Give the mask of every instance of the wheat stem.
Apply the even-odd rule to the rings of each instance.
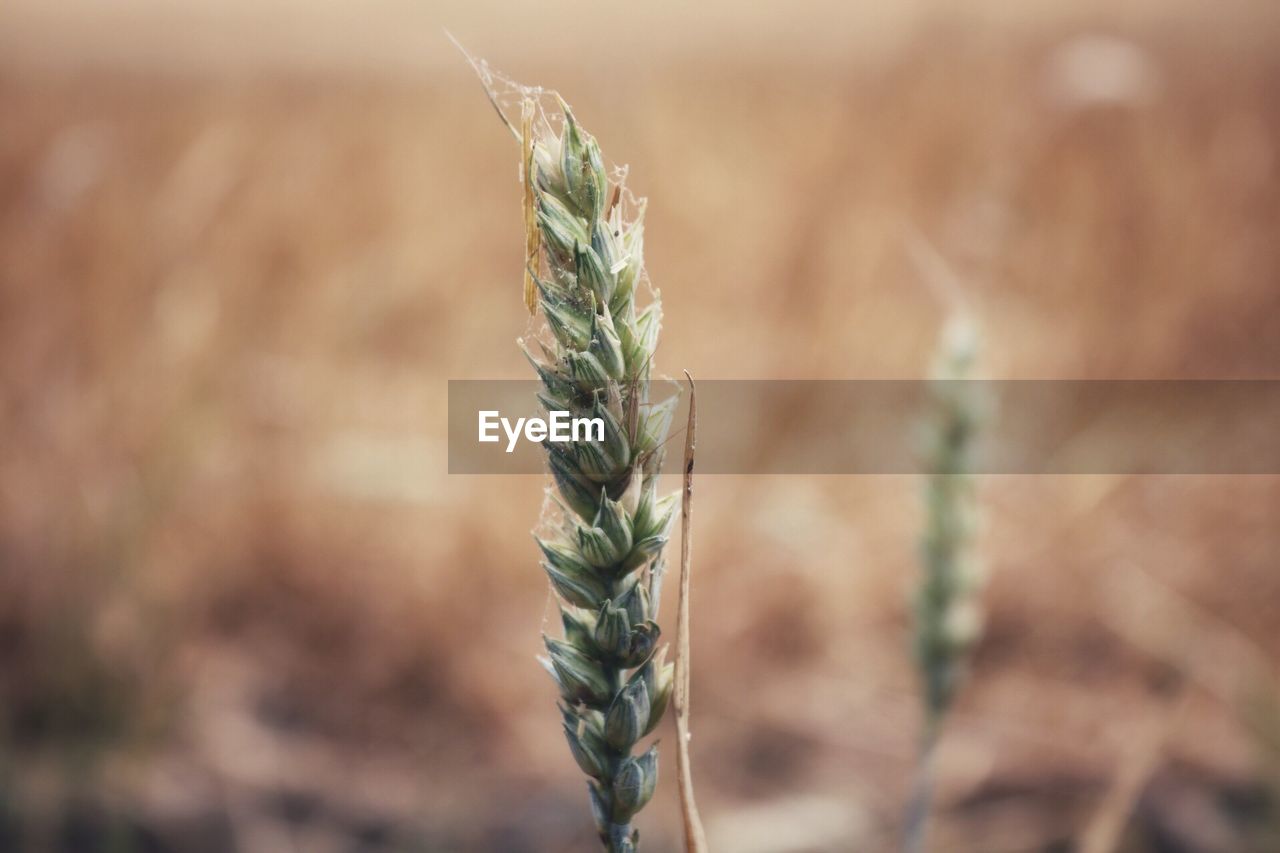
[[[939,720],[931,715],[925,721],[912,791],[907,805],[903,849],[907,853],[922,853],[926,848],[926,840],[933,793],[934,775]]]

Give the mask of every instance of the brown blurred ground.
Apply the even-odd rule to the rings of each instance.
[[[997,377],[1280,377],[1280,18],[1271,4],[1086,6],[982,3],[964,16],[920,3],[892,13],[822,4],[767,10],[555,4],[513,8],[310,5],[38,4],[22,1],[0,9],[0,705],[4,795],[0,850],[593,850],[582,782],[557,733],[552,687],[533,659],[552,608],[529,539],[544,485],[535,478],[448,477],[444,443],[446,378],[524,377],[516,153],[440,26],[519,79],[558,87],[649,201],[648,265],[667,307],[660,369],[706,377],[920,377],[942,314],[905,247],[913,230],[925,234],[965,282],[986,328],[985,374]],[[1005,478],[986,480],[989,632],[941,753],[938,851],[1073,850],[1118,776],[1143,765],[1126,850],[1272,850],[1277,817],[1265,780],[1277,765],[1260,740],[1280,642],[1280,482],[1275,478]],[[712,478],[698,484],[693,760],[715,850],[891,850],[919,718],[906,638],[919,485],[909,478]],[[678,849],[670,757],[656,802],[639,821],[650,851]]]

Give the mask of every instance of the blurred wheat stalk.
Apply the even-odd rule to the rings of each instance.
[[[655,729],[671,697],[673,679],[655,620],[663,561],[677,495],[658,497],[657,479],[676,398],[650,405],[647,387],[661,319],[657,297],[638,311],[636,293],[643,282],[643,204],[635,204],[633,217],[624,222],[624,192],[619,179],[611,183],[596,140],[580,127],[568,105],[558,102],[564,117],[558,137],[541,117],[533,92],[522,95],[520,129],[508,122],[521,144],[527,262],[524,298],[532,313],[540,306],[549,332],[536,341],[538,354],[524,350],[543,383],[539,398],[545,409],[604,421],[603,440],[545,444],[557,494],[547,521],[554,530],[538,540],[547,573],[559,597],[564,639],[546,638],[546,666],[560,688],[564,734],[574,759],[587,775],[591,807],[603,847],[611,853],[635,851],[639,838],[630,821],[652,798],[659,768],[656,744],[634,756],[638,742]]]
[[[982,618],[978,597],[984,572],[973,542],[979,521],[971,470],[973,446],[983,407],[977,384],[966,381],[975,362],[978,339],[976,328],[966,314],[956,312],[944,330],[933,374],[931,419],[926,425],[925,531],[921,545],[922,575],[916,598],[915,655],[923,685],[924,719],[916,782],[907,808],[903,849],[909,853],[924,851],[932,797],[934,756],[943,720],[963,679],[970,651],[980,635]]]

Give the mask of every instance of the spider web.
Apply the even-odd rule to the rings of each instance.
[[[544,150],[558,151],[565,120],[566,102],[556,90],[538,86],[524,85],[493,68],[486,60],[471,53],[450,34],[446,34],[471,66],[500,119],[518,143],[523,145],[521,130],[526,105],[532,109],[532,132],[534,145]],[[643,214],[647,199],[634,194],[627,185],[630,167],[605,161],[610,184],[618,189],[618,199],[610,223],[617,230],[624,230],[636,222]],[[660,292],[654,287],[643,264],[636,277],[636,294],[651,302],[660,302]],[[535,340],[550,343],[545,323],[532,318],[524,334]],[[522,186],[525,179],[523,161],[518,163],[517,179]],[[637,301],[637,312],[643,308],[642,300]]]
[[[524,144],[521,128],[525,126],[526,109],[531,111],[532,145],[558,153],[565,120],[566,103],[557,90],[521,84],[493,68],[486,60],[471,53],[450,34],[446,34],[471,66],[500,119],[523,150]],[[635,195],[627,185],[629,170],[628,166],[605,162],[610,184],[617,188],[618,196],[609,223],[616,233],[629,228],[643,215],[646,199]],[[553,539],[571,530],[572,513],[566,510],[558,498],[554,484],[550,483],[546,486],[538,521],[531,533],[545,539]],[[554,340],[541,311],[529,317],[525,331],[516,342],[523,347],[528,341],[542,344],[548,352],[553,351]],[[653,286],[641,257],[641,267],[636,274],[637,313],[648,303],[660,304],[660,291]],[[554,614],[558,624],[558,598],[549,584],[541,622],[541,632],[545,637]],[[679,389],[673,379],[655,375],[649,380]],[[525,180],[523,158],[519,158],[517,179],[522,187]],[[535,356],[540,354],[534,346],[530,351]],[[645,571],[650,572],[656,569],[656,564]]]

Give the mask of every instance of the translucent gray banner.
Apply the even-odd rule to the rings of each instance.
[[[1280,474],[1280,380],[1184,380],[1056,381],[700,380],[698,386],[697,471],[707,474],[900,474],[921,472],[925,431],[946,399],[966,398],[980,414],[971,470],[989,474]],[[449,380],[449,470],[451,474],[543,473],[546,453],[522,428],[514,441],[510,439],[519,418],[548,418],[536,400],[537,381]],[[653,382],[649,394],[654,402],[678,394],[681,399],[673,421],[665,470],[678,471],[687,412],[687,390],[671,382]],[[486,414],[487,435],[498,440],[480,442],[481,412]]]

